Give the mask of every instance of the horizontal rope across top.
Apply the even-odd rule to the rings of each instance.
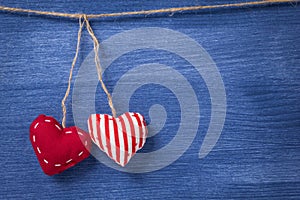
[[[227,4],[208,5],[204,6],[198,5],[200,6],[193,6],[173,8],[169,8],[149,10],[145,10],[125,12],[108,13],[96,14],[85,14],[75,13],[73,14],[71,13],[53,12],[36,10],[17,8],[10,7],[0,6],[0,10],[4,11],[24,13],[28,13],[40,15],[44,15],[60,17],[73,18],[80,18],[84,16],[88,18],[97,18],[114,17],[125,16],[140,15],[144,15],[164,13],[172,13],[186,11],[191,11],[207,9],[221,8],[232,7],[240,7],[260,5],[266,5],[276,3],[288,3],[297,2],[300,0],[264,0],[260,1],[256,1]]]

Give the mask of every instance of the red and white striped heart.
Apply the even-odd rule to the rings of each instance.
[[[128,112],[116,118],[106,114],[93,114],[89,116],[88,122],[88,126],[90,135],[93,142],[104,152],[113,160],[118,164],[124,167],[138,150],[144,146],[148,132],[145,120],[143,116],[138,113],[134,113]]]

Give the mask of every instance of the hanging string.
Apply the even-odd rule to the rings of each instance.
[[[241,7],[261,5],[265,5],[277,3],[288,3],[299,2],[299,0],[262,0],[260,1],[256,1],[226,4],[222,4],[202,6],[201,5],[197,6],[193,6],[173,8],[157,9],[144,11],[144,10],[137,11],[123,12],[110,13],[94,14],[85,14],[87,18],[97,18],[114,17],[125,16],[142,15],[146,15],[162,13],[172,13],[186,11],[193,11],[207,9],[225,8],[232,7]],[[77,14],[67,13],[55,12],[43,11],[27,9],[0,6],[0,10],[4,11],[24,13],[28,13],[40,15],[46,15],[59,17],[74,18],[79,18],[83,16],[83,14]]]
[[[99,43],[92,29],[88,20],[88,19],[87,15],[83,15],[84,20],[86,24],[86,29],[87,27],[88,32],[93,40],[94,45],[95,63],[97,69],[98,79],[100,81],[102,89],[103,89],[107,96],[108,102],[112,112],[113,117],[116,117],[116,111],[113,105],[112,99],[111,95],[107,89],[106,86],[103,81],[102,76],[102,69],[98,53],[99,51]]]
[[[116,117],[116,111],[113,105],[112,99],[111,95],[107,89],[107,88],[103,81],[102,74],[102,69],[98,53],[99,53],[99,43],[92,29],[88,20],[87,15],[81,15],[79,18],[79,28],[78,32],[76,52],[74,57],[72,63],[69,75],[68,84],[67,90],[66,90],[64,98],[63,98],[61,103],[63,116],[62,121],[62,127],[65,128],[66,116],[66,111],[67,113],[65,102],[70,92],[72,78],[74,67],[76,63],[79,52],[81,39],[82,31],[84,24],[85,24],[88,31],[93,41],[94,45],[95,63],[97,71],[99,81],[100,81],[102,89],[103,89],[107,96],[108,102],[112,112],[112,116]],[[83,22],[82,20],[83,17]]]
[[[68,96],[70,91],[72,78],[74,66],[75,66],[79,52],[81,36],[83,27],[84,26],[84,22],[82,22],[82,17],[79,17],[79,28],[77,38],[77,43],[76,52],[74,57],[72,63],[69,75],[68,84],[68,85],[64,98],[63,98],[61,103],[63,115],[62,122],[62,127],[65,128],[66,116],[66,109],[65,102]]]

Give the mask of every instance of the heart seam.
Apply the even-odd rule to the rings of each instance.
[[[42,152],[38,146],[36,144],[36,148],[39,154],[42,154]],[[34,135],[33,133],[32,139],[33,143],[36,143],[35,133]],[[55,127],[61,131],[62,130],[60,126],[61,125],[55,124]],[[56,167],[61,167],[62,165],[61,163],[57,163],[53,165]],[[34,125],[34,129],[36,130],[38,128],[39,122],[38,122]],[[63,164],[67,164],[70,163],[73,159],[71,158],[68,160]],[[44,158],[43,157],[43,161],[47,164],[50,162]],[[81,151],[78,155],[78,157],[83,156],[81,155],[85,152]],[[52,121],[48,119],[45,119],[46,120],[44,121],[48,123]],[[68,132],[64,132],[68,134],[72,133],[72,131],[66,131]],[[78,134],[83,136],[83,134],[82,133],[78,131]],[[87,146],[87,141],[85,141],[85,146]]]

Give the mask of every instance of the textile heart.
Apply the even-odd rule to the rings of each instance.
[[[91,145],[91,141],[89,135],[82,130],[74,126],[66,128],[62,128],[60,124],[52,117],[47,116],[43,115],[39,115],[32,123],[30,127],[30,140],[39,162],[41,167],[45,174],[50,175],[57,174],[73,166],[88,157],[90,153],[89,152]]]
[[[134,155],[137,151],[143,147],[148,133],[147,127],[144,118],[141,114],[128,112],[116,118],[106,114],[93,114],[89,116],[88,122],[88,126],[91,138],[95,144],[113,160],[118,164],[124,167]]]

